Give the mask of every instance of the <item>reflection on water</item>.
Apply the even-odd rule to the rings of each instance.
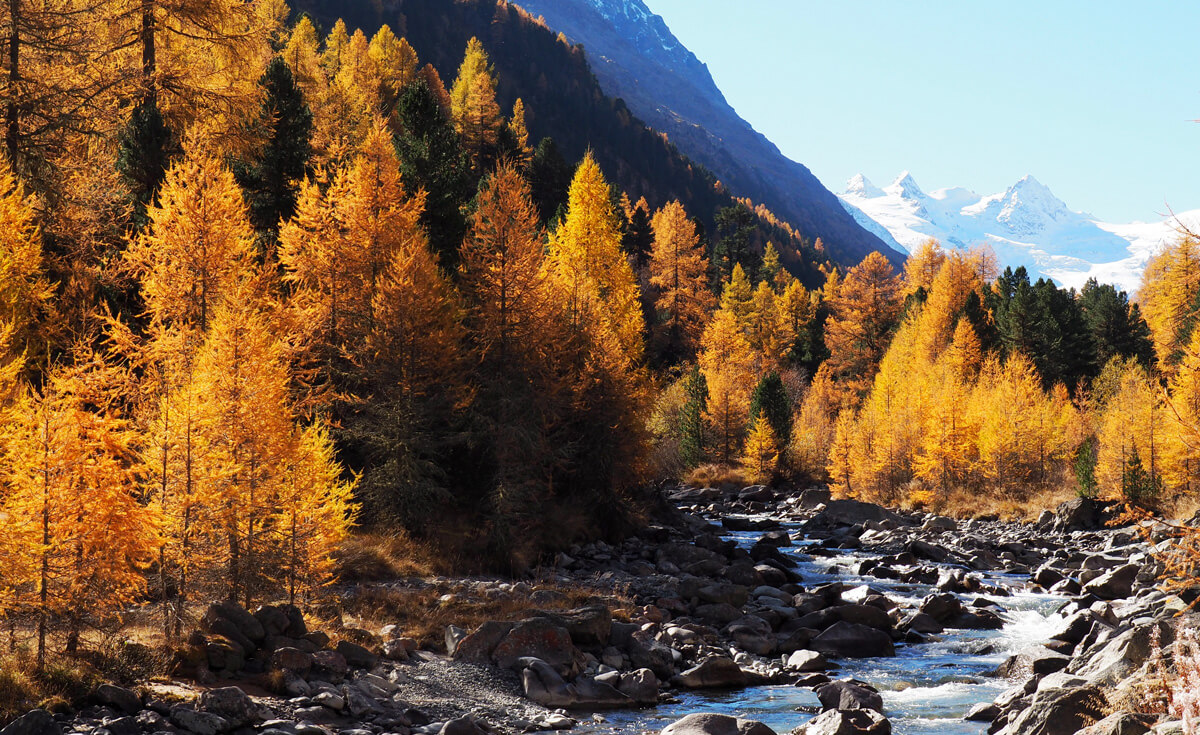
[[[982,573],[989,584],[1013,587],[1015,595],[995,600],[1004,608],[1005,627],[998,631],[948,630],[935,642],[921,645],[898,645],[896,658],[841,660],[841,668],[827,673],[834,678],[858,678],[881,690],[885,711],[897,735],[981,735],[987,731],[987,724],[966,722],[961,719],[976,704],[992,701],[1008,687],[1007,682],[988,675],[1011,654],[1052,636],[1060,621],[1052,614],[1064,598],[1018,591],[1026,579],[1020,576]],[[580,727],[583,732],[632,734],[655,732],[687,714],[712,711],[761,721],[783,734],[811,719],[806,710],[819,709],[819,701],[810,689],[790,686],[764,686],[734,692],[682,693],[678,703],[641,711],[604,714],[604,722]],[[806,542],[781,550],[800,559],[799,570],[808,586],[836,580],[851,586],[867,584],[902,603],[915,604],[931,591],[931,587],[855,575],[847,571],[853,562],[873,556],[859,551],[835,558],[810,558],[802,553]],[[762,533],[728,533],[744,547],[754,543]],[[977,595],[963,595],[963,600],[973,600]]]

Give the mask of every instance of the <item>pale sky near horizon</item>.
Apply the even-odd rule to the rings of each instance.
[[[737,0],[644,0],[652,11],[662,16],[678,38],[706,64],[732,107],[790,157],[807,165],[830,190],[841,192],[847,179],[860,171],[882,188],[907,168],[925,191],[960,185],[984,195],[999,192],[1030,173],[1072,207],[1110,222],[1153,221],[1170,209],[1179,212],[1200,208],[1200,122],[1200,5],[1200,1],[1032,0],[986,3],[975,0]]]

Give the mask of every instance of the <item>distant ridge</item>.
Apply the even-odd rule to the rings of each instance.
[[[738,115],[715,84],[706,66],[678,41],[662,19],[650,11],[642,0],[517,0],[519,4],[576,43],[582,43],[602,87],[609,95],[623,99],[632,111],[656,129],[665,132],[681,151],[711,169],[735,194],[762,203],[810,238],[821,238],[833,260],[845,265],[856,263],[871,251],[880,250],[898,265],[906,256],[857,223],[806,167],[785,157],[778,148]]]

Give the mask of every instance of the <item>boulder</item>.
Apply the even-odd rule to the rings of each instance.
[[[1056,509],[1054,525],[1058,531],[1078,531],[1095,530],[1101,527],[1102,509],[1101,505],[1094,499],[1081,497],[1064,502]]]
[[[313,672],[319,674],[324,678],[334,681],[339,681],[345,677],[349,670],[348,664],[343,655],[335,651],[322,650],[312,654]]]
[[[807,673],[825,671],[828,667],[828,662],[821,653],[814,651],[801,649],[793,652],[784,659],[784,666],[789,670],[801,673]]]
[[[48,711],[41,709],[35,709],[21,716],[0,730],[0,735],[62,735],[62,728]]]
[[[963,719],[972,722],[985,722],[990,723],[996,720],[1000,713],[1000,709],[994,702],[981,702],[970,709]]]
[[[1021,711],[1001,732],[1007,735],[1074,735],[1084,728],[1102,719],[1106,715],[1107,701],[1100,688],[1090,686],[1065,689],[1053,689],[1038,691],[1033,697],[1028,707]]]
[[[955,595],[948,593],[937,593],[925,597],[919,607],[919,612],[926,614],[938,622],[944,625],[961,615],[963,608],[961,601]]]
[[[233,624],[240,634],[255,644],[263,642],[267,634],[262,624],[249,612],[235,603],[226,601],[212,605],[207,609],[201,621],[201,629],[218,632],[209,627],[218,620],[226,620]]]
[[[360,669],[371,669],[379,660],[379,656],[362,645],[346,640],[340,640],[335,648],[336,652],[342,655],[349,667]]]
[[[1107,572],[1083,585],[1083,591],[1102,600],[1115,600],[1127,598],[1132,594],[1132,588],[1140,567],[1134,564],[1128,564]]]
[[[254,611],[253,615],[265,631],[266,637],[277,636],[283,636],[289,631],[290,625],[289,615],[284,606],[270,605],[263,605]]]
[[[573,642],[577,645],[587,647],[603,647],[609,643],[612,627],[612,613],[605,605],[595,605],[561,613],[534,613],[535,616],[544,617],[567,630]]]
[[[727,657],[711,657],[675,677],[674,682],[678,686],[689,689],[730,688],[742,688],[748,684],[748,677],[733,660]]]
[[[204,649],[209,668],[214,671],[222,671],[237,672],[244,668],[247,654],[246,649],[237,643],[223,636],[213,634],[207,637]]]
[[[141,711],[142,707],[141,696],[128,689],[109,684],[102,684],[97,688],[94,699],[99,703],[130,715],[134,715]]]
[[[832,500],[825,503],[825,507],[806,523],[806,527],[827,527],[861,525],[871,521],[890,521],[898,526],[910,524],[894,513],[878,505],[852,500]]]
[[[290,647],[276,649],[271,655],[270,666],[272,670],[291,672],[300,676],[306,675],[311,669],[313,665],[313,657],[310,653]]]
[[[170,710],[169,718],[174,725],[196,735],[215,735],[233,729],[232,725],[222,717],[214,713],[198,711],[185,705],[175,705]]]
[[[234,728],[255,724],[266,719],[263,709],[258,705],[239,687],[231,686],[204,691],[200,696],[198,702],[198,709],[202,712],[214,714],[223,718]]]
[[[483,723],[478,722],[474,717],[469,716],[450,720],[444,723],[440,730],[438,731],[438,735],[489,735],[492,731]]]
[[[1079,735],[1144,735],[1150,732],[1155,722],[1154,716],[1120,712],[1111,715],[1100,721],[1081,730]]]
[[[794,731],[792,735],[891,735],[892,729],[889,721],[877,711],[868,709],[855,709],[853,710],[827,710]]]
[[[869,604],[849,604],[832,607],[828,609],[838,620],[864,625],[878,630],[887,631],[892,628],[892,622],[885,610]]]
[[[878,691],[862,682],[851,680],[842,680],[829,683],[816,688],[815,692],[821,703],[823,711],[832,710],[844,710],[867,709],[883,713],[883,701]]]
[[[636,703],[642,705],[657,705],[659,693],[659,682],[653,671],[643,668],[621,675],[618,690]]]
[[[838,621],[811,640],[811,649],[829,656],[836,656],[853,658],[888,657],[896,655],[891,636],[885,632],[861,624]]]
[[[776,735],[772,729],[760,722],[742,719],[727,715],[712,713],[690,714],[661,730],[660,735]]]
[[[1083,656],[1076,657],[1067,670],[1071,673],[1084,678],[1098,686],[1111,686],[1119,682],[1141,667],[1150,656],[1153,650],[1154,629],[1158,626],[1158,637],[1161,645],[1165,647],[1173,641],[1173,630],[1171,625],[1166,623],[1149,623],[1134,627],[1104,642],[1088,649]]]
[[[516,624],[493,649],[492,656],[495,663],[502,668],[512,668],[520,658],[530,657],[539,659],[554,667],[562,676],[570,676],[576,672],[578,653],[567,630],[544,618],[534,618]]]
[[[777,645],[772,626],[760,617],[749,615],[740,618],[727,626],[724,631],[734,640],[739,649],[762,656],[771,656],[775,652]]]
[[[1022,680],[1031,676],[1040,678],[1046,675],[1061,671],[1069,665],[1071,659],[1067,656],[1053,651],[1043,646],[1034,646],[1022,650],[1015,655],[1008,658],[997,670],[997,676],[1015,680]]]
[[[492,653],[496,647],[513,628],[513,623],[495,621],[486,621],[476,631],[458,640],[451,654],[455,660],[482,665],[490,664]]]

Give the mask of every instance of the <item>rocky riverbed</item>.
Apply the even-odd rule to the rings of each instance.
[[[423,651],[395,625],[376,631],[340,630],[335,643],[288,606],[265,607],[251,613],[229,604],[211,607],[190,642],[194,660],[190,680],[132,690],[104,686],[81,711],[34,711],[0,731],[0,735],[193,733],[197,735],[381,735],[462,735],[575,728],[587,732],[669,731],[673,735],[766,735],[795,729],[798,734],[869,733],[1138,733],[1179,730],[1179,724],[1148,714],[1148,678],[1155,644],[1169,644],[1180,625],[1196,626],[1183,601],[1154,589],[1157,563],[1138,529],[1107,527],[1106,509],[1091,501],[1072,501],[1033,525],[900,514],[871,504],[833,500],[821,489],[785,494],[756,486],[735,492],[683,488],[672,491],[656,521],[619,545],[593,543],[561,554],[546,580],[620,591],[630,604],[616,611],[604,606],[540,613],[538,583],[463,579],[458,595],[529,597],[526,618],[446,631],[445,650]],[[274,694],[253,685],[272,681]]]

